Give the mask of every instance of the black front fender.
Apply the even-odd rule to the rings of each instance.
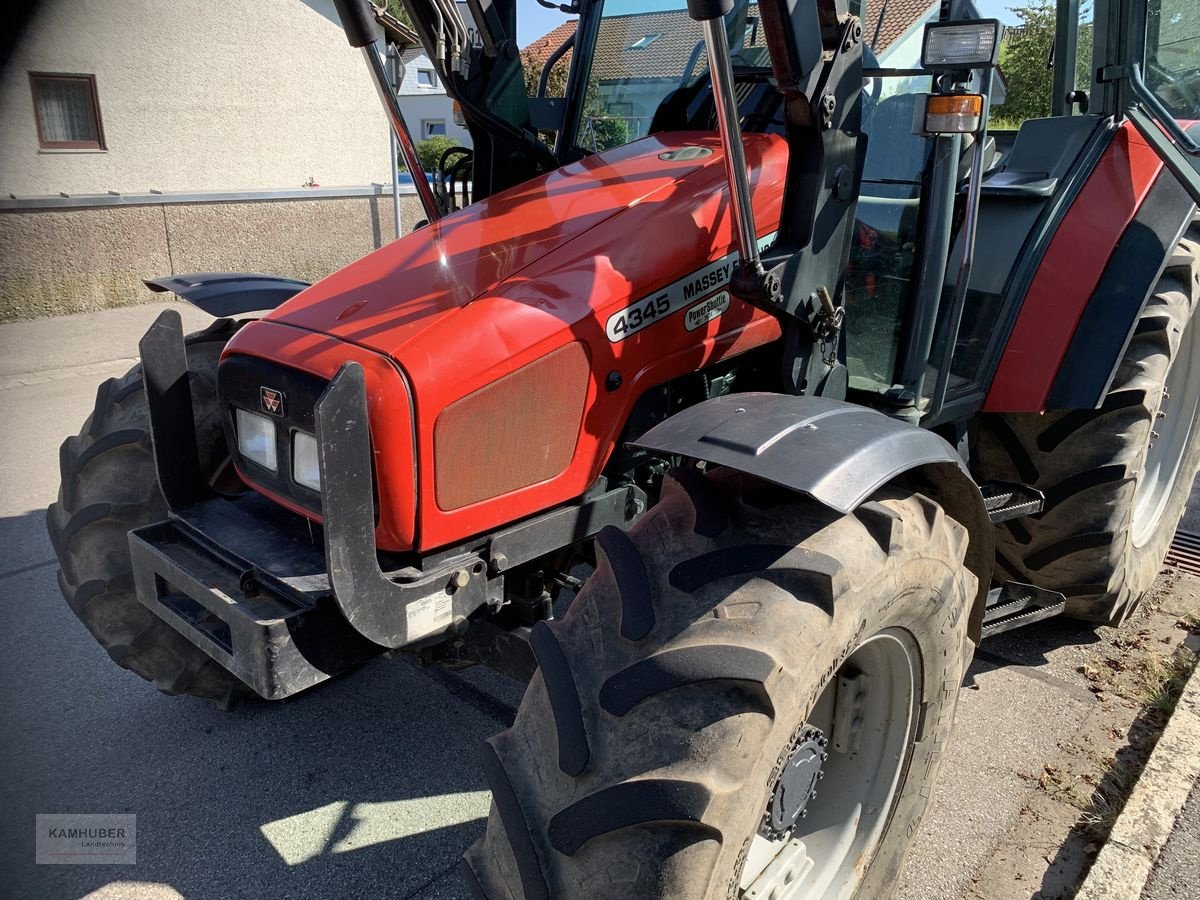
[[[716,398],[685,409],[641,435],[631,446],[668,456],[682,456],[732,468],[805,495],[842,514],[850,513],[882,486],[898,479],[938,501],[947,513],[968,530],[970,541],[965,564],[979,580],[976,608],[972,615],[972,636],[977,638],[994,562],[994,532],[982,494],[957,451],[939,435],[859,405],[825,398],[764,393],[738,393]]]
[[[274,309],[309,286],[307,282],[275,276],[244,273],[194,273],[159,278],[145,281],[147,287],[156,292],[171,292],[216,317],[229,317],[253,311]]]

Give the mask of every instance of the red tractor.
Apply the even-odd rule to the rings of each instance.
[[[529,681],[515,724],[483,746],[493,811],[462,869],[477,897],[817,898],[886,895],[928,801],[965,668],[982,637],[1058,613],[1119,624],[1151,584],[1174,533],[1200,459],[1200,233],[1196,225],[1200,21],[1197,0],[1097,0],[1085,33],[1077,0],[1060,0],[1054,59],[1086,63],[1053,67],[1052,115],[989,133],[1002,28],[951,1],[902,54],[876,59],[859,11],[842,0],[689,0],[644,14],[619,0],[570,0],[579,22],[529,92],[515,43],[516,0],[468,0],[471,21],[447,0],[404,0],[416,30],[469,127],[475,148],[447,152],[431,185],[416,178],[428,223],[314,285],[251,275],[193,275],[154,282],[222,318],[185,338],[177,313],[164,313],[141,342],[142,365],[100,388],[94,415],[62,448],[62,490],[48,514],[67,602],[115,660],[173,695],[285,698],[382,652],[409,649],[434,662],[483,663]],[[411,171],[420,171],[411,137],[382,71],[378,18],[364,0],[339,0],[347,35],[368,61]],[[547,96],[548,71],[571,54],[564,96]]]

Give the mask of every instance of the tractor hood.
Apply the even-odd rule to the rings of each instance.
[[[719,142],[712,133],[675,133],[648,138],[587,158],[479,202],[381,248],[301,292],[269,315],[267,319],[335,337],[398,359],[406,345],[448,315],[520,276],[521,272],[601,225],[612,240],[611,246],[642,241],[621,225],[628,213],[649,200],[664,201],[672,192],[681,198],[720,189],[725,175]],[[672,217],[682,219],[677,225],[693,225],[686,204],[662,203],[661,228],[670,230]],[[757,142],[758,135],[748,139],[748,153]],[[680,181],[706,181],[681,188]]]

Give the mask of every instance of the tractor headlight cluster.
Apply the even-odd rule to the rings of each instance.
[[[317,492],[321,491],[321,479],[318,461],[318,447],[316,438],[312,435],[304,432],[295,432],[293,440],[293,480],[298,484]]]
[[[266,416],[250,412],[237,407],[236,415],[238,450],[243,457],[273,472],[278,468],[275,427],[274,422]]]
[[[947,71],[983,68],[992,68],[997,65],[1003,26],[995,19],[980,19],[947,23],[929,23],[925,29],[922,54],[922,67],[932,71]]]
[[[238,450],[242,457],[272,472],[277,472],[279,468],[276,421],[269,417],[240,408],[236,408],[236,417]],[[293,482],[318,493],[322,487],[318,459],[318,445],[315,435],[295,430],[292,437],[291,450],[291,474]]]

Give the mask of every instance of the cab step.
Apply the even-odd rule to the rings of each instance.
[[[990,591],[986,602],[981,637],[986,638],[1053,617],[1063,612],[1065,605],[1065,598],[1061,593],[1018,582],[1009,582]]]
[[[994,524],[1040,512],[1044,504],[1044,495],[1040,490],[1024,484],[1008,482],[986,482],[979,485],[990,520]]]

